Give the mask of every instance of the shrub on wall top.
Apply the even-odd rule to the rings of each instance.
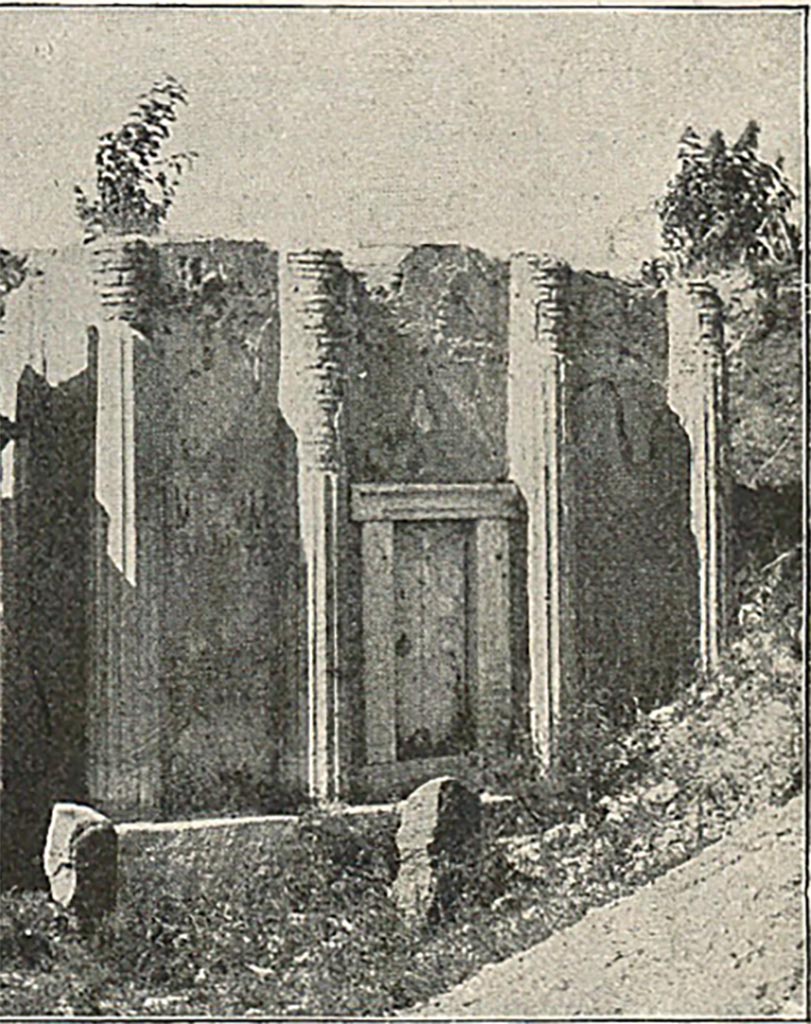
[[[183,85],[170,75],[166,75],[140,97],[136,107],[119,130],[101,135],[96,153],[96,197],[91,199],[78,184],[75,188],[76,212],[85,232],[86,240],[92,240],[102,234],[155,234],[167,217],[175,197],[177,187],[184,170],[190,166],[197,154],[191,151],[162,157],[162,147],[169,138],[180,106],[187,103],[187,93]]]
[[[680,171],[668,184],[666,192],[657,205],[661,223],[663,246],[681,273],[691,275],[715,273],[737,266],[756,268],[763,264],[790,264],[799,262],[799,230],[789,217],[796,196],[785,175],[781,157],[772,165],[758,156],[759,125],[751,120],[738,140],[731,146],[720,131],[715,131],[706,143],[690,127],[682,134],[678,154]]]

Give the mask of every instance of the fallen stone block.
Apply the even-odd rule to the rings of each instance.
[[[85,922],[101,918],[115,907],[117,876],[117,839],[114,825],[106,816],[87,806],[71,803],[57,803],[53,809],[46,840],[43,861],[52,897],[60,905],[75,912],[78,918]]]
[[[481,851],[482,810],[479,796],[453,777],[441,777],[429,781],[413,792],[401,805],[401,817],[396,839],[400,862],[397,876],[393,884],[392,894],[396,904],[405,918],[417,924],[433,923],[448,912],[461,895],[466,880],[475,869]]]

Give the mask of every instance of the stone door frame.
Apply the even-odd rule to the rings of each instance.
[[[385,483],[351,485],[350,516],[361,528],[363,671],[366,759],[361,773],[373,784],[411,779],[449,769],[470,759],[470,754],[398,762],[396,745],[395,576],[395,524],[412,522],[465,521],[473,523],[471,557],[466,568],[472,608],[466,626],[470,630],[471,674],[470,686],[476,713],[475,752],[505,752],[512,718],[512,661],[510,521],[520,515],[520,493],[513,483],[442,484]]]

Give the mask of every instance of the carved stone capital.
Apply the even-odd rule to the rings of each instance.
[[[135,317],[138,304],[138,286],[139,272],[148,245],[142,239],[122,236],[102,238],[96,241],[91,248],[91,261],[93,280],[106,320],[117,320],[132,321]]]
[[[307,250],[286,253],[284,269],[286,277],[283,323],[285,365],[280,400],[297,435],[303,459],[311,466],[336,472],[341,464],[340,419],[344,395],[346,355],[350,329],[348,324],[349,280],[339,252],[332,250]]]
[[[717,357],[723,355],[723,331],[722,314],[723,306],[720,298],[715,288],[704,280],[688,281],[686,288],[687,293],[696,310],[698,319],[699,337],[699,343],[701,350],[706,356]]]
[[[519,287],[523,290],[525,299],[531,303],[534,310],[534,325],[535,341],[543,351],[551,355],[563,355],[566,347],[566,327],[571,269],[567,263],[547,254],[538,255],[521,253],[512,258],[514,279],[520,280]]]

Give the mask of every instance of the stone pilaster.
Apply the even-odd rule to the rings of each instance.
[[[702,670],[710,671],[718,667],[725,640],[728,610],[728,545],[729,483],[727,406],[727,370],[725,357],[721,300],[713,287],[704,281],[692,281],[683,289],[673,288],[668,297],[670,345],[670,401],[683,423],[691,444],[691,523],[697,546],[699,569],[700,659]]]
[[[149,440],[160,430],[153,378],[159,371],[144,339],[131,324],[137,312],[139,281],[149,251],[143,242],[112,238],[99,243],[92,252],[94,283],[101,307],[93,371],[96,392],[95,521],[91,573],[91,627],[93,658],[88,730],[88,794],[90,801],[110,814],[148,816],[159,810],[161,773],[160,602],[162,505],[155,483],[154,447]]]
[[[297,437],[299,466],[298,487],[300,538],[305,568],[306,608],[306,692],[302,695],[300,719],[301,733],[296,772],[309,798],[328,801],[341,795],[345,779],[347,737],[343,736],[346,711],[342,704],[343,580],[348,511],[347,474],[341,430],[347,348],[351,333],[350,280],[338,253],[328,250],[287,252],[282,264],[281,301],[281,369],[279,406]]]
[[[528,555],[527,570],[530,678],[529,695],[530,728],[534,747],[548,769],[554,760],[561,713],[573,667],[570,599],[569,488],[566,453],[567,428],[566,301],[570,268],[555,260],[520,253],[511,260],[509,340],[508,425],[507,439],[510,479],[518,485],[526,502]]]
[[[99,331],[97,378],[98,387],[97,412],[96,495],[110,517],[107,538],[107,553],[124,578],[133,586],[136,581],[136,565],[133,343],[132,321],[137,303],[136,284],[139,246],[135,243],[111,240],[97,246],[92,253],[94,283],[102,309],[102,321]]]

